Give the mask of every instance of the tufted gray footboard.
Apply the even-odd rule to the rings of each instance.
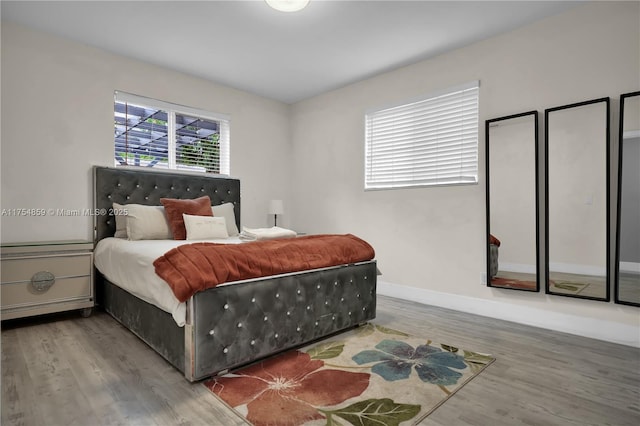
[[[184,374],[191,380],[197,380],[265,357],[281,351],[302,345],[373,319],[376,311],[376,265],[373,261],[353,265],[330,268],[220,286],[214,289],[196,294],[190,304],[191,325],[187,326],[187,334],[194,340],[186,343],[187,352],[191,347],[192,358],[187,358],[187,370]]]

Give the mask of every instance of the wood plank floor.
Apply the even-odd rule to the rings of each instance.
[[[498,360],[466,385],[422,422],[421,426],[448,425],[640,425],[640,349],[570,335],[380,296],[375,323],[469,350],[493,354]],[[200,384],[192,384],[142,342],[105,313],[98,311],[88,318],[80,318],[77,312],[2,323],[1,344],[2,425],[244,425]]]

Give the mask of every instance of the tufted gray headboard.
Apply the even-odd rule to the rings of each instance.
[[[96,212],[102,211],[108,213],[94,215],[95,242],[115,234],[115,221],[111,211],[113,203],[126,204],[161,205],[160,198],[194,199],[207,194],[211,199],[212,205],[216,205],[229,202],[234,204],[236,224],[240,230],[240,180],[218,175],[172,172],[174,171],[162,171],[139,168],[106,167],[94,166],[93,171],[94,195],[94,207]]]

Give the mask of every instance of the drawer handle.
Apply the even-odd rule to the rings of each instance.
[[[31,279],[31,288],[35,293],[39,294],[43,293],[47,291],[52,287],[55,282],[55,275],[50,272],[46,271],[39,271],[34,274]]]

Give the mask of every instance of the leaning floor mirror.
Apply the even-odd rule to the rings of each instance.
[[[618,221],[616,237],[616,264],[615,295],[614,299],[616,303],[640,306],[640,91],[621,95],[620,108],[618,175]]]
[[[530,291],[539,291],[539,279],[537,255],[538,251],[538,176],[537,172],[538,132],[538,111],[533,111],[487,120],[485,124],[486,151],[487,241],[487,285],[491,287]]]
[[[557,295],[605,301],[610,300],[609,283],[609,182],[609,98],[601,98],[545,110],[545,138],[546,247],[546,293]]]

